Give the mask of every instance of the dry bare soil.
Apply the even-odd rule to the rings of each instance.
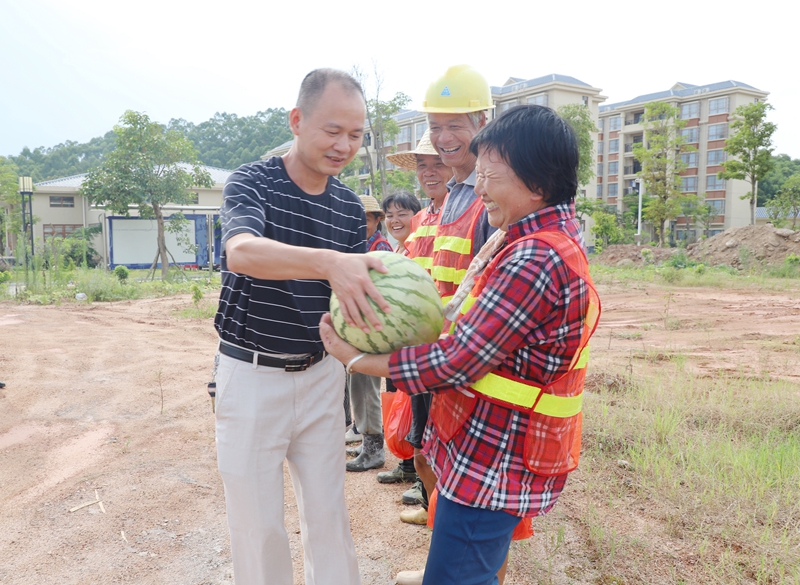
[[[48,306],[0,304],[0,379],[7,384],[0,397],[0,584],[230,584],[232,573],[222,485],[216,468],[213,419],[206,388],[216,347],[211,320],[181,319],[176,312],[192,303],[186,296],[104,304]],[[800,332],[800,299],[799,294],[673,287],[669,296],[655,286],[601,286],[605,312],[592,349],[595,376],[629,362],[632,351],[681,350],[692,368],[709,375],[727,370],[760,375],[767,368],[800,383],[797,337]],[[681,574],[693,583],[693,548],[660,525],[658,508],[609,508],[585,490],[587,471],[574,472],[554,512],[535,523],[537,533],[531,541],[515,544],[507,583],[674,583]],[[400,495],[407,486],[379,485],[374,471],[347,475],[347,499],[364,584],[390,584],[397,570],[423,568],[429,537],[428,529],[399,523]],[[649,561],[634,569],[621,567],[621,578],[601,574],[585,520],[590,508],[598,525],[644,543]],[[302,583],[302,555],[296,506],[287,474],[286,517],[296,568],[296,583]],[[680,320],[681,328],[661,327],[667,301],[670,318]],[[641,336],[623,334],[633,330],[646,332]],[[386,469],[396,463],[390,456]]]

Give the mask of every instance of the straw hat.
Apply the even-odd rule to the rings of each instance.
[[[417,164],[416,155],[429,155],[440,156],[432,144],[430,137],[430,130],[426,130],[419,142],[416,149],[399,153],[390,154],[386,156],[387,160],[393,164],[399,167],[410,170],[416,170]]]
[[[381,219],[385,216],[383,211],[375,197],[368,195],[358,195],[361,201],[366,213],[376,213],[380,215]]]

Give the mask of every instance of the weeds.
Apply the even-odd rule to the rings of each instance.
[[[796,387],[787,382],[740,376],[699,377],[690,373],[674,355],[668,360],[652,359],[643,374],[636,377],[628,392],[620,393],[603,384],[593,384],[586,405],[584,456],[595,477],[591,487],[593,500],[600,502],[611,497],[612,509],[619,504],[625,480],[635,482],[634,499],[630,506],[639,506],[662,521],[664,535],[691,543],[693,554],[711,582],[796,583],[800,574],[800,530],[800,404],[796,399]],[[615,563],[618,567],[635,561],[635,553],[619,543],[626,538],[605,527],[596,508],[583,517],[592,549],[610,564],[600,568],[608,574]],[[631,469],[622,474],[617,471],[619,458],[631,462]],[[615,374],[604,373],[603,378],[612,379]]]

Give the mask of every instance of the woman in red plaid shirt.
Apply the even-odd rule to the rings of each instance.
[[[438,479],[439,501],[423,585],[486,585],[497,583],[497,573],[507,554],[513,530],[522,518],[544,514],[553,507],[565,484],[568,472],[577,466],[580,447],[582,393],[589,339],[599,318],[599,301],[589,276],[579,223],[575,219],[573,202],[577,187],[578,146],[573,129],[550,108],[528,105],[509,109],[484,128],[471,142],[470,149],[478,156],[476,190],[486,207],[490,224],[505,232],[485,245],[470,272],[471,281],[454,300],[459,316],[452,334],[434,343],[404,348],[390,355],[364,355],[337,336],[327,315],[321,323],[321,335],[327,350],[355,371],[392,378],[399,389],[412,395],[429,391],[434,397],[423,450]]]

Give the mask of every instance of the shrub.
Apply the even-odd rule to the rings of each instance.
[[[129,272],[128,268],[122,265],[117,265],[114,270],[114,274],[120,282],[126,282],[129,277],[130,272]]]
[[[641,251],[641,255],[642,259],[645,264],[654,264],[654,255],[652,250],[648,248],[643,248]]]
[[[11,278],[11,273],[7,271],[1,271],[0,269],[0,283],[8,282]]]
[[[670,266],[666,266],[658,271],[659,275],[668,283],[673,284],[678,282],[683,279],[683,274],[681,270],[677,268]]]

